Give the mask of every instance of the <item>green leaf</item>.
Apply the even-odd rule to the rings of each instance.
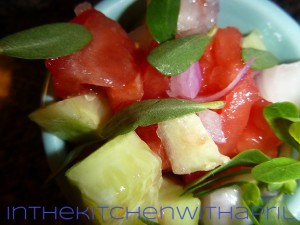
[[[251,58],[255,58],[255,61],[252,63],[251,68],[255,70],[261,70],[269,68],[279,64],[279,62],[278,60],[271,52],[257,49],[253,48],[244,48],[242,51],[242,56],[244,61],[246,62],[250,60]]]
[[[296,105],[290,102],[277,102],[279,103],[274,103],[269,105],[264,108],[264,116],[278,138],[282,140],[284,142],[299,150],[300,148],[300,144],[293,138],[299,136],[299,134],[293,132],[297,132],[297,128],[291,128],[292,129],[292,133],[290,133],[290,126],[291,127],[293,123],[297,123],[300,122],[299,113],[298,109]]]
[[[201,177],[186,188],[183,194],[193,192],[198,189],[199,184],[203,182],[205,180],[221,172],[233,167],[240,166],[248,166],[252,167],[264,162],[265,162],[271,159],[270,158],[257,149],[252,149],[240,153],[225,164],[209,172],[205,175]]]
[[[293,195],[296,191],[298,186],[297,185],[297,181],[295,180],[291,180],[286,182],[285,182],[282,188],[281,189],[281,193],[287,194],[289,195]]]
[[[246,202],[245,202],[243,198],[242,201],[243,206],[244,206],[246,207],[248,211],[249,217],[253,223],[255,225],[260,225],[260,224],[257,219],[257,218],[252,214],[256,211],[254,210],[248,206]]]
[[[254,207],[261,206],[263,205],[263,201],[261,197],[261,193],[259,188],[257,185],[257,184],[250,182],[247,183],[241,186],[242,192],[242,197],[244,201],[247,205],[250,208]]]
[[[294,122],[289,128],[289,133],[294,139],[295,140],[299,143],[300,143],[300,122]]]
[[[273,198],[267,203],[263,209],[263,213],[261,214],[259,219],[260,225],[271,225],[269,224],[276,225],[299,225],[300,222],[294,218],[283,200],[283,195],[280,195]]]
[[[209,186],[214,185],[212,184],[218,183],[220,184],[222,180],[226,179],[227,178],[231,178],[239,175],[250,174],[251,172],[251,170],[249,169],[243,169],[245,170],[240,170],[233,172],[224,174],[224,175],[216,177],[216,178],[208,180],[208,181],[200,183],[202,184],[197,185],[197,189],[204,188],[209,189]]]
[[[252,175],[259,181],[266,183],[270,183],[285,182],[290,180],[299,179],[300,177],[300,162],[292,158],[289,158],[282,157],[278,158],[273,159],[256,166],[252,169]]]
[[[113,116],[103,129],[99,136],[105,139],[111,139],[119,135],[135,130],[139,126],[146,126],[159,123],[160,122],[193,113],[199,112],[206,109],[219,109],[224,106],[224,102],[220,101],[204,103],[200,103],[192,101],[179,99],[153,99],[141,101],[131,105]]]
[[[142,217],[140,219],[144,224],[149,225],[160,225],[160,224],[153,221],[148,220]]]
[[[192,35],[177,39],[165,42],[160,45],[152,50],[148,56],[147,59],[149,63],[162,73],[166,75],[171,76],[177,75],[185,71],[195,62],[201,57],[205,50],[211,39],[211,38],[206,35],[196,34],[197,35]]]
[[[147,8],[146,18],[148,27],[153,38],[159,42],[163,42],[171,39],[174,38],[177,30],[177,22],[179,13],[180,5],[180,0],[151,0],[150,3]]]
[[[257,219],[254,215],[255,214],[256,216],[259,212],[260,214],[261,208],[259,207],[263,206],[263,201],[261,197],[261,193],[259,188],[257,184],[252,182],[248,182],[240,186],[242,191],[242,200],[243,204],[248,210],[249,216],[252,222],[256,225],[260,225]]]
[[[71,54],[79,50],[85,46],[91,41],[92,37],[91,33],[87,29],[82,26],[78,24],[70,23],[53,23],[28,29],[24,31],[19,32],[0,39],[0,54],[9,56],[13,57],[29,59],[42,59],[62,56]]]
[[[274,192],[272,193],[276,192],[280,191],[280,190],[282,187],[284,183],[285,182],[277,182],[275,183],[268,183],[267,186],[267,190],[270,192]]]
[[[270,192],[278,192],[290,195],[293,195],[295,192],[297,188],[297,181],[295,180],[290,180],[288,181],[283,182],[269,183],[268,182],[267,187]]]

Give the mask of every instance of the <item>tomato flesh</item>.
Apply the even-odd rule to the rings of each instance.
[[[252,74],[247,74],[227,96],[226,94],[225,102],[226,100],[225,106],[222,110],[221,114],[222,124],[222,128],[226,139],[226,143],[217,144],[221,153],[231,157],[237,154],[235,148],[237,142],[240,138],[241,133],[245,128],[248,122],[251,108],[254,103],[260,98],[258,92],[258,90],[251,75]]]
[[[46,60],[46,66],[53,76],[55,92],[58,96],[63,98],[74,95],[80,94],[84,88],[80,85],[87,84],[108,87],[120,87],[133,80],[138,73],[138,69],[135,60],[135,49],[133,41],[130,40],[127,34],[118,23],[108,18],[103,14],[93,9],[91,9],[84,12],[70,22],[81,24],[84,26],[92,33],[93,39],[86,47],[80,50],[80,51],[68,56]]]
[[[149,99],[164,98],[168,97],[166,92],[169,88],[169,77],[162,74],[147,62],[145,62],[143,66],[142,79],[143,80],[144,94],[143,99]]]
[[[268,124],[263,115],[263,108],[271,103],[263,99],[261,99],[256,102],[252,106],[250,114],[249,121],[242,134],[241,133],[241,137],[237,143],[237,152],[239,153],[248,149],[256,148],[259,149],[267,155],[272,158],[277,156],[278,151],[278,147],[281,142],[275,135],[271,128]]]
[[[217,92],[223,89],[230,84],[230,83],[235,77],[241,68],[243,68],[244,64],[241,57],[241,53],[242,49],[241,47],[242,35],[238,29],[231,27],[226,27],[228,28],[219,29],[213,38],[212,42],[208,46],[205,51],[203,55],[200,59],[200,63],[202,71],[202,81],[200,90],[199,95],[209,95]]]
[[[160,139],[157,135],[156,131],[157,129],[157,125],[149,125],[151,126],[141,127],[137,128],[136,131],[137,133],[143,141],[145,141],[153,152],[154,152],[161,158],[162,162],[162,170],[165,171],[170,171],[171,169],[171,165],[165,149]]]
[[[115,112],[119,111],[122,109],[136,102],[141,100],[144,94],[143,87],[143,83],[141,77],[142,76],[136,76],[134,80],[131,81],[125,85],[121,87],[110,87],[106,88],[107,93],[110,105],[114,113]]]

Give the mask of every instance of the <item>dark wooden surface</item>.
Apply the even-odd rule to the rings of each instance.
[[[0,217],[0,224],[80,224],[75,221],[68,222],[61,220],[55,220],[51,219],[47,220],[38,221],[7,221],[6,214],[7,207],[14,206],[33,206],[58,207],[68,205],[68,203],[54,182],[44,187],[43,184],[50,172],[44,152],[41,138],[40,129],[27,118],[28,114],[39,107],[41,93],[45,77],[45,69],[42,61],[29,61],[4,57],[0,57],[0,169],[1,173],[0,188],[0,202],[1,206]],[[73,17],[73,7],[81,0],[0,0],[0,37],[30,27],[51,22],[56,22],[67,21]],[[300,22],[300,1],[296,0],[273,0],[299,22]],[[94,5],[98,0],[90,1]]]

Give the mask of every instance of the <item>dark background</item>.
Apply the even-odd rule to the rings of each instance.
[[[43,187],[44,182],[50,172],[43,149],[40,130],[37,126],[28,119],[28,114],[39,107],[41,94],[46,72],[42,61],[31,61],[16,59],[5,57],[0,57],[0,169],[1,173],[0,184],[0,224],[67,224],[67,221],[56,221],[52,220],[44,221],[32,221],[14,222],[6,220],[6,207],[11,206],[43,206],[47,207],[62,206],[68,205],[68,203],[61,193],[55,182]],[[74,15],[73,10],[74,6],[83,1],[77,0],[0,0],[0,37],[37,25],[53,22],[60,22],[70,20]],[[300,1],[296,0],[273,0],[279,5],[300,23]],[[94,5],[99,0],[89,0]],[[71,224],[77,224],[73,220]]]

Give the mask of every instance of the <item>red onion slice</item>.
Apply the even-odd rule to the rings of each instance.
[[[216,93],[211,95],[205,96],[200,96],[194,99],[195,101],[202,102],[209,102],[217,100],[224,96],[232,90],[237,84],[246,74],[250,68],[251,64],[255,61],[255,58],[252,58],[246,63],[244,67],[240,70],[235,78],[227,87]]]
[[[190,68],[186,71],[176,76],[171,77],[170,82],[170,90],[167,91],[168,96],[171,97],[180,97],[188,99],[194,99],[197,95],[200,89],[201,79],[202,78],[200,66],[199,62],[195,62],[197,63],[192,64]]]
[[[180,10],[177,25],[177,36],[184,36],[193,34],[198,33],[207,33],[217,22],[217,18],[219,10],[219,0],[181,0],[180,6]]]
[[[210,134],[213,140],[217,143],[226,143],[226,139],[223,132],[222,127],[222,122],[221,118],[219,114],[211,110],[207,110],[209,109],[206,110],[198,113],[197,114],[200,118],[204,127]]]

